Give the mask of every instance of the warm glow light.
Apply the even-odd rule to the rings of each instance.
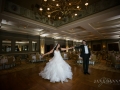
[[[41,31],[45,29],[37,29],[37,31]]]
[[[45,43],[44,39],[41,39],[40,42],[40,48],[41,54],[44,54],[45,50],[45,46],[44,48],[45,44]]]
[[[79,6],[76,7],[79,8]]]
[[[88,3],[85,3],[86,6],[88,6]]]
[[[47,16],[50,17],[50,15]]]
[[[50,8],[47,8],[47,10],[50,10]]]
[[[56,39],[60,39],[62,37],[53,37]]]
[[[75,15],[76,16],[77,16],[76,12]]]
[[[43,35],[39,35],[42,37],[48,36],[50,34],[41,34]]]
[[[103,45],[103,48],[105,48],[105,45]]]
[[[61,17],[58,18],[61,19]]]
[[[91,46],[88,47],[91,48]]]
[[[55,34],[59,34],[57,33],[52,33]]]
[[[41,45],[41,53],[44,54],[44,47],[45,46]]]
[[[40,0],[40,4],[36,4],[35,6],[37,9],[38,7],[41,12],[39,13],[43,16],[46,16],[46,14],[48,18],[49,17],[51,19],[57,20],[61,21],[62,19],[67,17],[70,16],[70,18],[73,18],[78,15],[74,13],[76,13],[80,11],[83,6],[86,6],[87,8],[88,4],[88,0],[84,2],[81,1],[85,1],[83,0],[77,0],[76,2],[73,0],[66,0],[62,2],[61,0]],[[83,5],[81,5],[81,3],[85,4]]]
[[[44,9],[40,8],[38,9],[41,11]]]
[[[71,3],[68,4],[71,5]]]
[[[56,4],[56,6],[59,6],[59,4]]]

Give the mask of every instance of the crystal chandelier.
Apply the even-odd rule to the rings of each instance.
[[[88,5],[88,0],[87,1],[83,0],[41,0],[39,4],[38,2],[35,6],[39,11],[39,13],[41,16],[45,16],[51,19],[58,20],[59,20],[67,16],[70,17],[72,17],[73,13],[75,17],[76,15],[77,17],[77,12],[81,11],[83,8],[83,7],[87,7]]]

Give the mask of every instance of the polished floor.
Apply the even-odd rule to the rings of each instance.
[[[103,70],[91,68],[89,68],[90,75],[85,75],[83,74],[82,65],[75,64],[71,64],[73,74],[73,78],[67,82],[62,83],[60,82],[56,83],[52,83],[47,80],[44,79],[40,76],[38,74],[44,67],[46,63],[47,62],[42,62],[40,63],[33,63],[36,65],[32,68],[29,68],[21,70],[16,72],[12,72],[7,74],[1,74],[0,77],[0,90],[120,90],[120,73],[116,72],[114,72]]]

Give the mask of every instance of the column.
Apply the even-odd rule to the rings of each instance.
[[[118,42],[119,52],[120,50],[120,39]]]
[[[68,40],[66,40],[66,48],[69,48],[68,44]],[[65,51],[68,52],[68,50]]]
[[[0,29],[1,27],[2,23],[1,25],[2,19],[1,17],[0,20]]]
[[[0,14],[2,10],[2,6],[3,0],[0,0]]]
[[[2,39],[0,37],[0,53],[2,53]]]
[[[29,52],[33,51],[32,50],[32,40],[29,40]]]
[[[41,37],[40,40],[40,53],[43,54],[45,53],[45,38]]]
[[[16,40],[12,39],[11,44],[11,52],[15,52],[15,41]]]
[[[0,53],[2,53],[2,38],[0,36]],[[2,19],[0,17],[0,29],[1,27],[1,23]],[[1,2],[1,0],[0,0],[0,4]],[[0,34],[1,36],[1,32]]]

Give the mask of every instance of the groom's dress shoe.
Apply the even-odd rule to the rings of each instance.
[[[87,72],[86,74],[90,75],[91,74]]]

